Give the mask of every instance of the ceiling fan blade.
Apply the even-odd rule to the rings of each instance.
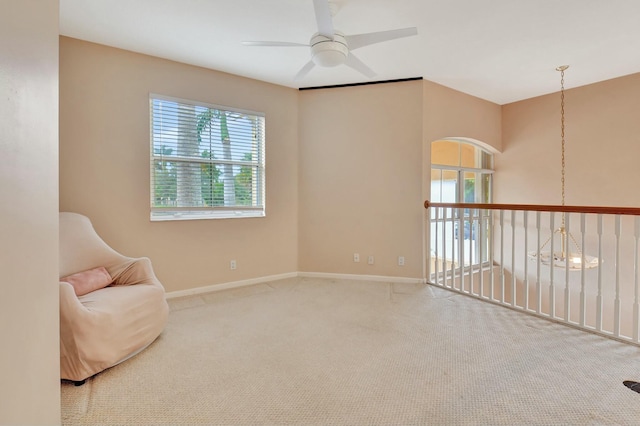
[[[309,47],[309,45],[305,44],[289,42],[271,41],[242,41],[241,43],[246,46],[274,47]]]
[[[318,29],[319,34],[331,39],[332,41],[334,38],[334,31],[332,18],[329,4],[329,0],[313,0],[316,18]]]
[[[300,80],[304,78],[315,66],[314,62],[313,61],[309,61],[308,63],[304,65],[302,69],[298,72],[294,78],[295,81]]]
[[[370,68],[350,52],[345,62],[345,66],[346,65],[361,73],[369,78],[372,78],[376,76],[376,73]]]
[[[379,43],[399,38],[414,36],[418,34],[416,26],[408,28],[384,31],[368,33],[346,36],[345,37],[350,50],[354,50],[369,45]]]

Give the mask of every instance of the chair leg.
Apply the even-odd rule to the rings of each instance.
[[[86,382],[86,378],[85,380],[77,381],[73,381],[73,382],[76,387],[84,385]]]

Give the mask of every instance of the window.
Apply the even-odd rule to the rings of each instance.
[[[257,217],[265,216],[265,121],[264,114],[155,95],[150,95],[151,126],[151,163],[150,167],[151,183],[151,221],[170,220]]]
[[[470,203],[490,203],[493,168],[493,158],[492,154],[471,143],[448,140],[432,142],[431,155],[431,200],[435,202]],[[478,265],[488,261],[490,230],[489,212],[485,210],[467,209],[460,211],[449,209],[441,209],[437,218],[431,217],[431,251],[438,254],[439,259],[432,260],[457,267],[461,265],[468,266]]]

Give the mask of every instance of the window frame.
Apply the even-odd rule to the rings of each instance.
[[[156,221],[253,218],[266,217],[266,122],[265,113],[193,100],[173,97],[150,92],[149,97],[150,131],[150,168],[149,172],[150,180],[150,221]],[[154,106],[155,101],[165,101],[178,104],[175,109],[182,107],[192,107],[220,112],[247,116],[257,124],[253,139],[254,146],[249,153],[256,153],[257,160],[217,159],[212,154],[210,158],[167,154],[156,152],[157,145]],[[217,167],[228,165],[235,167],[243,167],[251,169],[251,178],[256,180],[251,185],[252,205],[213,205],[191,206],[184,205],[164,206],[158,206],[156,198],[156,171],[155,167],[158,161],[166,163],[175,163]],[[176,194],[176,204],[180,197]],[[179,142],[176,139],[175,143],[177,148]],[[224,185],[225,195],[228,188]],[[197,119],[192,123],[197,126]],[[234,182],[238,173],[234,175]],[[176,191],[181,190],[177,186]],[[242,143],[247,144],[245,139]],[[197,127],[192,130],[197,131]]]
[[[475,268],[488,266],[492,260],[488,249],[491,247],[492,235],[492,227],[489,211],[476,209],[444,209],[438,219],[431,217],[430,222],[433,233],[433,226],[451,227],[451,238],[460,241],[469,239],[475,254],[480,253],[480,243],[487,247],[487,251],[482,251],[484,259],[475,259],[467,258],[466,254],[460,258],[461,254],[460,249],[454,250],[450,261],[454,264],[461,264],[462,269],[466,271]],[[440,178],[440,188],[442,188],[444,172],[455,173],[456,179],[455,203],[469,202],[465,200],[465,176],[469,173],[473,173],[476,177],[488,177],[487,194],[482,193],[486,199],[482,202],[491,203],[493,196],[493,153],[471,142],[457,140],[444,139],[433,142],[446,142],[458,145],[458,165],[434,163],[432,157],[430,167],[431,172],[430,184],[433,189],[433,171],[438,169]],[[462,144],[474,147],[476,158],[475,163],[481,165],[481,167],[462,166]],[[435,201],[437,197],[431,194],[431,198]],[[478,227],[483,227],[484,231],[479,231]],[[480,187],[476,181],[476,190]],[[447,270],[439,272],[447,274]],[[443,218],[446,213],[446,222]],[[467,239],[467,226],[469,230]],[[446,258],[447,253],[442,253]],[[432,269],[431,274],[435,273]]]

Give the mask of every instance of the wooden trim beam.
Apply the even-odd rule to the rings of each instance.
[[[581,206],[542,205],[534,204],[497,204],[493,203],[489,204],[477,203],[433,203],[427,200],[423,203],[425,208],[435,207],[436,208],[461,208],[489,210],[505,210],[528,211],[554,212],[575,213],[611,214],[613,215],[631,215],[640,216],[640,208],[628,207]]]

